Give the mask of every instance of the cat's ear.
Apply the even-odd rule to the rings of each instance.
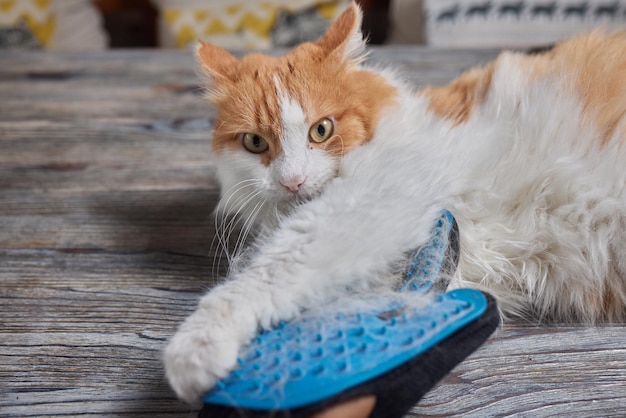
[[[366,43],[361,32],[362,14],[360,7],[353,1],[350,5],[336,20],[317,43],[328,55],[338,55],[338,58],[350,61],[359,62],[363,60]]]
[[[239,62],[237,58],[224,49],[209,43],[207,43],[200,41],[196,48],[196,54],[197,60],[205,74],[210,78],[212,82],[223,80],[222,81],[231,80],[237,70]]]

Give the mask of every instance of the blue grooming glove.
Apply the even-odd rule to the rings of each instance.
[[[242,351],[239,368],[222,380],[204,398],[205,405],[199,417],[260,417],[305,417],[347,400],[373,394],[377,402],[370,417],[402,417],[439,380],[468,355],[480,346],[496,328],[499,321],[495,301],[488,295],[472,289],[459,289],[443,293],[457,265],[459,250],[458,229],[452,215],[445,210],[433,229],[433,236],[429,243],[412,254],[405,278],[398,291],[398,299],[389,301],[388,297],[369,311],[329,311],[321,315],[306,316],[261,334]]]

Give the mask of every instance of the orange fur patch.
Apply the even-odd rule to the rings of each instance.
[[[609,36],[600,31],[596,31],[562,43],[549,52],[534,57],[532,64],[537,77],[546,76],[567,77],[583,103],[583,113],[590,116],[601,134],[601,145],[605,144],[613,135],[620,121],[626,118],[626,30]]]
[[[583,113],[595,122],[596,128],[600,131],[601,145],[605,144],[614,134],[621,121],[626,118],[626,31],[610,35],[597,31],[564,42],[547,52],[535,55],[517,55],[519,65],[525,66],[535,78],[551,77],[571,83],[571,87],[578,95],[583,104]],[[466,73],[446,86],[426,89],[420,93],[429,99],[429,109],[441,117],[451,120],[455,125],[465,122],[471,115],[475,107],[479,105],[488,94],[494,70],[498,64],[498,60],[483,68],[474,69]]]
[[[225,148],[236,149],[242,147],[240,139],[242,133],[254,133],[263,137],[269,144],[268,151],[260,155],[261,161],[266,166],[281,153],[281,122],[279,94],[275,86],[276,79],[285,95],[296,100],[305,112],[307,124],[311,125],[323,118],[330,117],[336,122],[333,137],[321,144],[311,142],[304,138],[310,148],[321,148],[334,156],[340,156],[371,139],[382,109],[392,104],[396,96],[396,90],[383,76],[358,68],[359,57],[346,56],[350,36],[359,30],[360,12],[354,3],[331,27],[322,39],[316,42],[302,44],[283,57],[273,57],[260,54],[250,54],[238,60],[222,49],[209,44],[202,44],[198,52],[198,59],[211,79],[208,98],[216,105],[218,113],[213,140],[213,149],[218,154]]]
[[[429,99],[429,109],[440,117],[450,119],[456,125],[466,121],[470,117],[475,106],[479,105],[487,95],[495,67],[492,64],[484,68],[477,68],[467,72],[446,86],[425,89],[419,93]]]

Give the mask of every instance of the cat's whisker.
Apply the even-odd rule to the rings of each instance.
[[[259,183],[256,179],[247,179],[241,181],[234,186],[228,191],[226,192],[224,196],[220,201],[217,208],[216,213],[217,216],[221,216],[222,218],[226,215],[232,211],[228,209],[232,206],[239,205],[238,203],[242,198],[240,193],[244,190],[249,187],[253,187]],[[234,202],[231,200],[235,198]],[[244,199],[247,196],[243,196]]]
[[[211,241],[210,247],[210,251],[213,251],[213,259],[211,269],[211,277],[216,278],[218,275],[219,266],[221,265],[222,253],[221,247],[219,243],[215,243],[219,241],[217,229],[217,222],[215,222],[215,232]]]
[[[240,194],[231,205],[238,207],[237,211],[233,213],[227,210],[223,210],[220,214],[222,216],[216,216],[215,220],[216,224],[216,235],[219,235],[218,242],[227,258],[229,264],[231,265],[239,250],[238,239],[232,252],[230,249],[230,237],[235,229],[236,225],[241,222],[242,217],[241,213],[249,210],[250,202],[254,201],[262,193],[258,189],[250,193],[242,196]],[[245,185],[240,185],[236,189],[236,193],[239,193],[247,187],[254,186],[256,182]],[[230,203],[231,195],[225,206],[226,208]],[[259,203],[251,210],[255,211]],[[244,223],[246,223],[250,216],[249,214]],[[231,217],[228,222],[226,217]]]
[[[226,216],[231,216],[231,220],[225,226],[225,230],[228,230],[228,236],[229,236],[237,223],[240,217],[240,213],[248,208],[248,203],[262,193],[257,190],[249,194],[243,196],[239,196],[233,203],[233,206],[237,208],[236,212],[231,211],[225,212],[221,220],[225,221]]]
[[[244,223],[240,231],[235,244],[233,252],[234,256],[238,255],[242,250],[244,245],[247,240],[250,233],[257,217],[263,208],[266,202],[265,200],[259,200],[251,211]]]
[[[219,255],[218,269],[222,257],[222,253],[224,253],[229,264],[233,261],[229,249],[229,237],[240,212],[246,205],[248,201],[256,196],[260,192],[254,192],[246,194],[242,196],[241,192],[247,188],[252,187],[259,183],[257,179],[247,179],[240,182],[229,190],[218,206],[215,215],[215,237],[219,246],[222,250]],[[231,206],[235,208],[235,205],[240,208],[234,213],[230,210]],[[213,268],[215,271],[215,262],[218,252],[216,251]],[[231,220],[227,223],[226,217],[232,216]]]
[[[283,212],[281,212],[278,206],[279,205],[274,205],[274,218],[276,223],[279,224],[284,216]]]
[[[223,253],[226,257],[229,264],[232,263],[232,254],[230,250],[230,236],[236,222],[238,218],[234,215],[230,217],[227,222],[227,214],[221,219],[215,221],[219,223],[219,228],[216,232],[219,236],[219,243]]]
[[[219,269],[223,255],[225,255],[227,259],[227,263],[230,263],[230,260],[228,250],[228,246],[224,239],[223,221],[222,223],[216,216],[215,220],[215,224],[216,236],[218,247],[218,251],[215,252],[215,256],[217,258],[219,253],[219,260],[217,263],[217,268]],[[214,259],[214,267],[215,265],[215,258]]]
[[[258,197],[261,193],[260,191],[256,191],[250,195],[246,197],[246,198],[242,203],[239,210],[234,214],[233,214],[232,218],[226,227],[227,229],[227,236],[229,239],[237,224],[242,224],[241,220],[243,219],[242,212],[251,212],[248,209],[250,201],[251,202]]]
[[[228,249],[227,248],[229,264],[228,269],[230,271],[232,267],[241,253],[243,248],[243,244],[245,243],[250,232],[251,231],[258,214],[262,208],[264,203],[263,201],[259,201],[251,211],[242,223],[239,219],[238,222],[242,225],[240,229],[237,238],[234,243],[232,250]],[[229,230],[225,239],[230,244],[231,240],[230,236],[232,235],[233,230]]]

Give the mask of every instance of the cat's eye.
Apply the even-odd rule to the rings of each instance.
[[[257,154],[265,152],[269,147],[267,141],[257,134],[247,133],[243,135],[242,143],[245,149],[250,152]]]
[[[321,143],[326,141],[333,135],[334,125],[331,119],[327,118],[324,118],[312,125],[309,132],[309,136],[310,140],[316,143]]]

